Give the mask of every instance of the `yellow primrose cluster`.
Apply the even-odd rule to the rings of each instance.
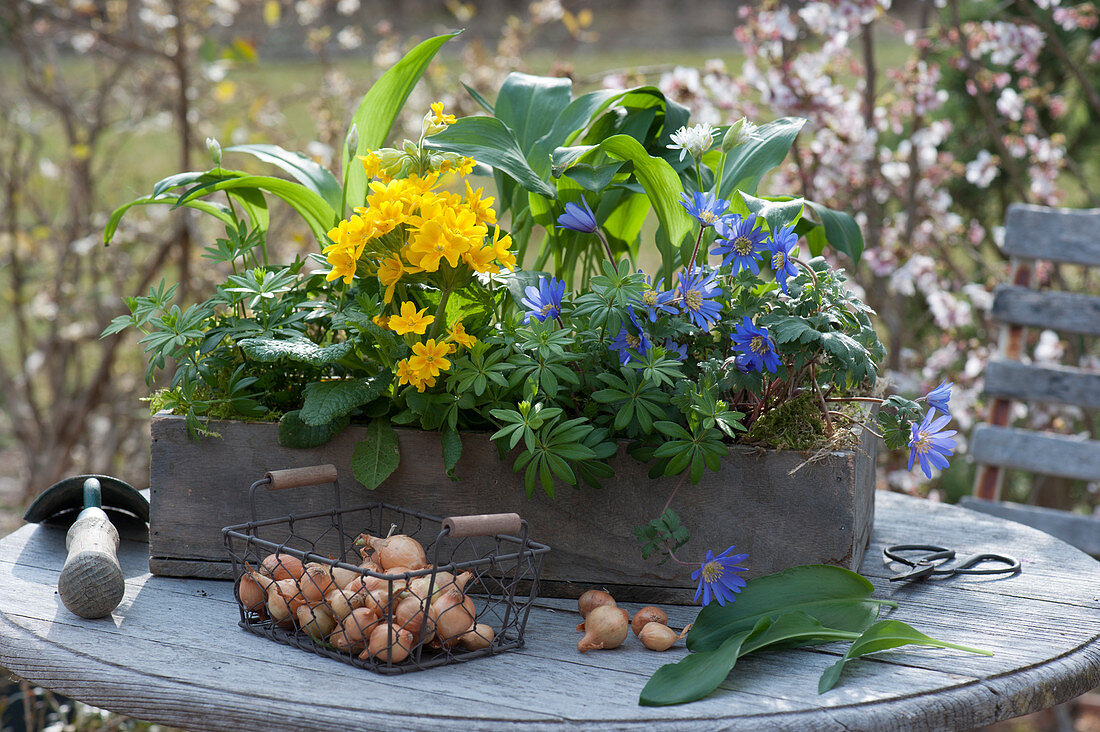
[[[473,273],[494,273],[517,266],[510,236],[500,234],[492,197],[485,197],[481,188],[474,189],[466,178],[477,164],[471,159],[448,153],[429,152],[418,145],[405,150],[384,149],[359,157],[371,182],[365,206],[355,209],[355,214],[327,232],[330,243],[322,249],[331,267],[327,280],[342,279],[350,285],[357,276],[376,276],[383,289],[384,312],[375,318],[375,323],[400,335],[425,335],[435,319],[410,301],[395,301],[395,290],[400,282],[430,283],[442,291],[469,280]],[[413,385],[420,391],[435,385],[438,374],[451,368],[447,356],[461,347],[471,347],[477,340],[465,332],[462,322],[455,322],[444,340],[433,338],[411,344],[413,355],[397,364],[399,383]],[[452,115],[444,115],[438,102],[424,118],[425,135],[433,134],[455,121]],[[464,194],[441,189],[443,177],[453,173],[463,181]]]

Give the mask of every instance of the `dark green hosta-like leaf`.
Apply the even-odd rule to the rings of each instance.
[[[572,83],[568,78],[536,76],[513,71],[508,75],[499,92],[494,107],[494,116],[512,130],[521,150],[533,155],[535,143],[550,131],[559,115],[570,103]],[[529,158],[528,162],[534,167],[536,163]]]
[[[703,608],[686,641],[688,648],[695,651],[714,650],[733,634],[752,629],[760,619],[792,611],[803,611],[827,627],[845,631],[861,632],[875,621],[882,605],[896,606],[893,602],[870,599],[874,586],[865,578],[850,570],[828,565],[805,565],[751,580],[739,595],[737,601],[723,606],[712,603]]]
[[[819,681],[818,693],[824,693],[836,685],[846,664],[852,660],[867,654],[908,645],[916,645],[959,650],[989,656],[994,655],[990,651],[959,645],[935,639],[920,632],[903,622],[894,620],[884,620],[873,625],[865,631],[856,639],[842,658],[825,670]]]
[[[396,118],[412,90],[440,48],[459,33],[454,32],[427,39],[416,46],[380,77],[362,99],[355,113],[352,121],[358,132],[358,143],[355,156],[365,155],[370,151],[382,147]],[[342,153],[343,168],[347,179],[345,196],[347,205],[351,207],[361,206],[364,202],[368,183],[364,169],[354,157],[349,155],[346,146]]]
[[[304,402],[300,417],[306,423],[312,425],[324,425],[356,409],[377,399],[389,384],[391,377],[387,374],[368,378],[314,382],[306,385]]]
[[[831,246],[847,255],[858,266],[863,250],[863,238],[859,227],[854,218],[848,213],[834,210],[813,201],[805,201],[805,206],[811,210],[821,221],[825,238]],[[820,254],[820,249],[812,253],[816,256]],[[815,248],[811,241],[811,249]]]
[[[773,233],[785,226],[797,223],[803,213],[804,200],[800,198],[780,197],[774,198],[757,198],[741,191],[742,198],[750,212],[755,213],[767,223],[768,230]]]
[[[798,133],[806,122],[804,118],[784,117],[759,126],[748,141],[730,151],[725,160],[719,193],[720,198],[729,199],[734,190],[740,190],[751,194],[755,192],[763,176],[781,163],[788,153]]]
[[[345,429],[350,421],[347,414],[323,425],[310,425],[301,420],[298,410],[285,413],[279,422],[278,433],[278,443],[283,446],[298,449],[307,449],[317,447],[327,443]]]
[[[398,438],[389,420],[385,418],[376,418],[368,425],[364,439],[357,443],[353,451],[352,466],[355,478],[369,490],[374,490],[397,469],[400,459]]]
[[[241,340],[237,343],[251,359],[266,363],[275,362],[283,358],[315,366],[323,366],[336,363],[353,349],[353,343],[346,341],[322,347],[303,337],[297,337],[292,339],[280,340],[269,338],[250,338]]]
[[[529,165],[512,130],[498,119],[491,117],[466,117],[458,120],[443,131],[427,139],[425,144],[431,148],[445,150],[470,157],[510,176],[527,190],[552,199],[557,197],[556,189],[541,178]]]

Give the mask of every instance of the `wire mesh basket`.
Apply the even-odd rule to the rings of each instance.
[[[543,556],[550,548],[528,539],[528,524],[515,513],[439,518],[377,501],[342,509],[335,466],[324,465],[271,472],[251,486],[249,494],[251,521],[222,529],[226,546],[233,562],[241,628],[266,638],[380,673],[397,674],[468,660],[522,647],[529,612],[536,598]],[[333,484],[332,509],[260,520],[256,515],[257,489],[277,490],[326,484]],[[410,537],[423,547],[422,562],[415,546],[402,537]],[[408,559],[416,566],[393,566]]]

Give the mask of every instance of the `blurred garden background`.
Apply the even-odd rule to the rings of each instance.
[[[228,145],[262,141],[305,152],[330,170],[338,167],[349,115],[374,80],[416,42],[453,28],[466,31],[444,48],[407,104],[410,116],[397,126],[419,130],[421,112],[438,99],[455,115],[481,113],[472,91],[491,100],[509,71],[572,77],[576,91],[652,84],[693,111],[692,121],[726,125],[743,116],[758,123],[793,114],[810,119],[771,186],[858,214],[865,247],[859,267],[835,254],[878,315],[888,353],[885,372],[899,391],[916,397],[949,378],[962,456],[932,482],[905,470],[904,456],[884,455],[879,486],[948,501],[971,491],[974,468],[965,458],[965,436],[986,407],[978,397],[984,366],[998,339],[988,317],[994,284],[1005,279],[1008,265],[1000,250],[1006,207],[1013,202],[1100,208],[1100,5],[1070,0],[835,0],[831,2],[590,0],[9,0],[0,5],[0,259],[0,535],[18,527],[28,501],[63,476],[107,472],[140,488],[148,486],[148,394],[142,348],[131,333],[100,338],[110,319],[127,311],[121,298],[179,278],[181,304],[201,299],[223,278],[201,255],[220,232],[193,212],[152,205],[127,214],[109,247],[102,240],[109,213],[171,173],[211,167],[205,137]],[[1100,484],[1009,475],[1005,497],[1092,513],[1100,502]],[[1072,364],[1100,371],[1100,351],[1047,330],[1032,333],[1025,352],[1032,362]],[[1017,408],[1015,418],[1031,426],[1096,439],[1100,416],[1072,407]],[[291,212],[273,209],[269,248],[285,261],[318,247]],[[1044,267],[1037,274],[1040,283],[1088,277],[1079,270]],[[234,167],[262,170],[262,164],[238,157]],[[657,256],[643,245],[638,257],[643,264]]]

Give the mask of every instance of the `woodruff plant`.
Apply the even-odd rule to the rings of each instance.
[[[118,209],[108,225],[107,238],[130,205],[162,203],[197,208],[224,221],[227,233],[206,254],[229,272],[212,298],[181,310],[170,286],[127,301],[132,313],[117,318],[107,332],[138,328],[149,355],[149,376],[174,361],[173,381],[153,402],[183,414],[194,433],[212,416],[278,419],[281,444],[309,448],[333,438],[353,420],[368,424],[351,462],[357,479],[372,490],[390,475],[400,460],[394,423],[440,432],[445,466],[453,476],[466,431],[488,431],[504,456],[511,451],[529,496],[541,489],[553,497],[557,484],[597,486],[614,473],[609,461],[624,439],[632,456],[650,464],[650,474],[699,481],[740,440],[806,450],[823,447],[866,416],[844,406],[873,387],[882,350],[866,307],[818,254],[829,244],[857,260],[863,243],[852,217],[801,198],[756,196],[756,186],[787,154],[803,122],[789,117],[756,127],[743,120],[729,127],[688,126],[689,112],[650,87],[572,97],[568,80],[511,75],[486,116],[455,119],[435,103],[424,117],[419,138],[388,149],[381,145],[415,81],[448,35],[417,46],[366,94],[349,132],[342,181],[305,157],[271,146],[210,147],[215,168],[166,177],[149,196]],[[923,468],[942,467],[953,445],[941,419],[923,419],[918,404],[894,396],[884,402],[878,421],[889,446],[910,443]],[[288,266],[267,262],[268,194],[293,206],[317,235],[318,249]],[[636,531],[645,555],[674,553],[690,534],[668,506],[661,516]],[[728,559],[730,549],[698,566],[701,594],[723,599],[736,590],[710,562]],[[293,180],[225,169],[221,158],[244,152],[283,169]],[[660,270],[648,276],[636,264],[651,244],[642,227],[653,210]],[[778,439],[776,425],[794,419],[808,425],[808,439],[794,445]],[[497,198],[472,182],[492,169]],[[525,257],[547,272],[517,270]]]

